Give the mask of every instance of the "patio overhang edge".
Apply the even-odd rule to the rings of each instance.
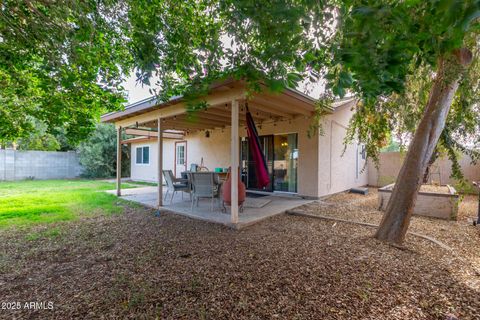
[[[172,104],[172,102],[155,106],[154,110],[139,114],[127,115],[118,115],[120,116],[115,118],[110,115],[102,116],[102,122],[106,122],[115,123],[115,127],[126,127],[131,126],[137,123],[143,123],[155,120],[159,118],[167,118],[187,113],[187,104],[182,100],[178,100],[176,103]],[[224,91],[214,92],[206,96],[201,98],[204,101],[209,105],[218,105],[226,103],[231,103],[232,100],[238,100],[245,99],[246,95],[246,90],[242,87],[238,87],[230,89]],[[109,119],[105,116],[110,116]]]

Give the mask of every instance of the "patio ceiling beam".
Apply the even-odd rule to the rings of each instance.
[[[229,109],[225,110],[223,107],[217,106],[213,108],[210,108],[207,112],[215,114],[227,116],[230,120],[231,115],[229,114],[231,113]],[[268,114],[262,111],[257,111],[252,113],[252,116],[257,119],[262,120],[266,120],[271,118],[273,116],[270,114]],[[239,109],[239,120],[242,121],[246,121],[246,114],[245,110],[241,113]]]
[[[204,119],[218,121],[222,123],[226,123],[229,127],[230,123],[230,117],[222,116],[222,115],[206,113],[207,112],[202,111],[197,115],[195,116],[199,119]],[[240,122],[245,122],[245,120],[241,120]]]
[[[195,118],[187,118],[186,114],[176,118],[179,120],[185,123],[200,124],[205,124],[222,125],[229,124],[230,121],[227,119],[221,119],[223,120],[215,119],[209,119],[202,116]]]
[[[275,116],[278,116],[286,118],[292,117],[292,114],[290,113],[284,112],[278,109],[274,108],[261,104],[257,102],[253,102],[248,104],[249,108],[249,109],[253,111],[256,110],[267,112]]]
[[[143,123],[151,121],[160,118],[165,118],[186,113],[187,112],[186,103],[184,102],[180,102],[171,106],[161,107],[158,109],[142,114],[115,122],[116,127],[122,126],[123,127],[130,126],[136,123]],[[245,89],[242,87],[235,87],[235,88],[217,92],[213,93],[201,98],[209,105],[216,105],[228,103],[234,99],[241,99],[245,97]]]
[[[268,99],[274,101],[278,99],[285,101],[290,105],[300,106],[301,107],[308,111],[314,111],[316,99],[313,98],[295,89],[285,90],[280,94],[269,91],[266,85],[261,84],[263,91],[263,95]]]
[[[222,106],[210,106],[209,108],[201,111],[199,111],[198,116],[201,117],[212,117],[216,119],[228,121],[230,123],[231,114],[229,106],[228,109],[224,109],[226,108]],[[243,120],[245,120],[245,117],[243,117]]]
[[[276,103],[277,102],[282,105],[292,108],[293,106],[294,110],[303,110],[304,112],[311,113],[315,110],[315,105],[305,102],[304,100],[293,97],[287,94],[283,94],[281,95],[269,93],[265,93],[264,95],[259,98]]]
[[[268,108],[273,108],[279,111],[284,111],[282,112],[300,114],[307,116],[311,116],[313,111],[313,109],[310,111],[304,109],[294,104],[285,103],[285,101],[280,101],[276,99],[274,100],[270,98],[268,98],[264,96],[256,95],[252,100],[252,104],[256,102]]]
[[[127,135],[133,135],[138,137],[149,138],[155,138],[159,137],[157,131],[153,131],[142,129],[134,129],[128,128],[124,130]],[[163,138],[175,139],[176,138],[180,139],[183,137],[183,133],[177,132],[170,132],[163,130]],[[122,143],[126,143],[124,142],[132,139],[126,139],[128,140],[123,140]]]
[[[188,124],[181,122],[177,121],[167,122],[163,122],[162,120],[162,126],[165,128],[177,130],[205,130],[210,129],[208,130],[212,130],[216,127],[213,125],[208,125],[192,124]]]
[[[146,129],[126,128],[125,131],[126,134],[129,135],[141,136],[152,137],[157,137],[158,135],[156,131],[148,130]]]
[[[165,133],[165,130],[182,131],[184,131],[184,129],[194,129],[190,127],[187,127],[178,122],[173,121],[166,121],[162,120],[163,127],[167,129],[164,130]],[[154,124],[155,128],[157,126],[156,121]],[[180,128],[181,127],[183,128]]]

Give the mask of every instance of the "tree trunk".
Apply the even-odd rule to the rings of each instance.
[[[427,165],[423,178],[423,184],[426,184],[430,181],[428,181],[430,173],[430,169],[433,164],[434,164],[438,157],[438,151],[435,147],[435,149]]]
[[[397,179],[384,215],[375,236],[379,240],[400,244],[404,241],[418,193],[426,167],[434,151],[444,126],[453,99],[458,86],[463,68],[472,61],[472,53],[466,49],[458,49],[451,55],[444,56],[439,59],[437,72],[424,113],[411,143],[404,162]]]

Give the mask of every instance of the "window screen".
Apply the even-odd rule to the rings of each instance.
[[[137,147],[136,150],[136,163],[139,164],[149,164],[149,147],[147,146],[143,147]]]

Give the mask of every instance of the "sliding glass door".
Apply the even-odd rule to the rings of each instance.
[[[244,182],[246,185],[247,189],[255,190],[268,191],[273,191],[273,164],[274,142],[273,135],[267,135],[265,136],[260,136],[259,139],[260,145],[265,156],[266,161],[267,165],[267,169],[270,176],[270,182],[265,188],[259,189],[257,183],[255,168],[257,165],[252,156],[249,149],[248,142],[248,138],[245,138],[242,142],[242,159],[241,159],[243,170],[242,169]]]
[[[250,154],[248,144],[248,138],[243,138],[241,145],[241,155],[242,179],[249,190],[274,191],[288,192],[297,193],[297,172],[298,156],[297,133],[288,134],[268,135],[259,137],[261,147],[266,158],[267,168],[270,175],[270,182],[268,186],[262,189],[258,189],[255,170],[256,164]]]
[[[297,169],[298,157],[297,138],[297,134],[292,134],[274,135],[274,153],[273,170],[274,174],[273,181],[274,185],[273,187],[274,191],[291,192],[297,192]]]

